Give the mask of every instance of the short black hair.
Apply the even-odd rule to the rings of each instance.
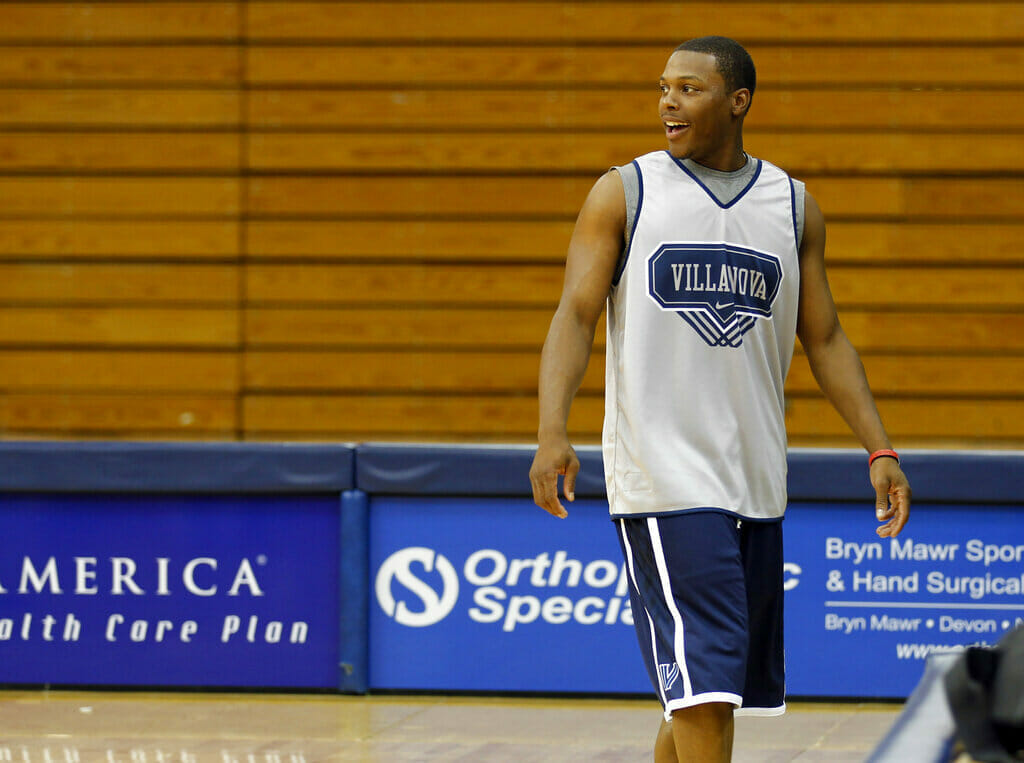
[[[756,70],[751,56],[740,44],[733,39],[721,36],[706,36],[689,40],[676,47],[676,51],[689,51],[710,54],[716,59],[718,70],[730,92],[746,87],[753,96],[756,85]]]

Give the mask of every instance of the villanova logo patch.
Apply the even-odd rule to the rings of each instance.
[[[669,691],[681,673],[677,664],[674,662],[670,664],[666,663],[659,663],[658,667],[662,685],[665,691]]]
[[[783,279],[780,258],[770,254],[730,244],[678,243],[662,245],[648,260],[648,288],[650,296],[663,310],[673,311],[694,328],[703,340],[712,347],[737,347],[741,345],[743,335],[753,327],[757,318],[771,318],[773,304]]]

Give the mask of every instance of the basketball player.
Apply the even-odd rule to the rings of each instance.
[[[655,744],[655,761],[729,761],[735,711],[772,716],[784,712],[781,521],[786,504],[786,443],[783,387],[797,334],[820,387],[870,454],[866,469],[876,494],[877,535],[896,537],[908,519],[911,491],[879,416],[859,358],[839,323],[824,266],[825,225],[821,210],[800,181],[743,151],[742,128],[755,88],[755,68],[747,52],[732,39],[709,37],[688,41],[671,54],[660,80],[659,112],[669,147],[612,170],[596,181],[581,210],[568,250],[564,287],[541,357],[539,446],[530,473],[535,503],[559,518],[568,515],[558,495],[558,475],[564,475],[563,496],[572,502],[579,462],[567,436],[568,411],[587,365],[599,316],[607,301],[608,335],[603,453],[609,503],[629,572],[633,618],[648,670],[666,714]]]

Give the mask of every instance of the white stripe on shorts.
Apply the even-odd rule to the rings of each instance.
[[[683,701],[693,696],[691,681],[686,663],[685,636],[683,620],[674,600],[659,530],[656,517],[650,517],[647,522],[656,563],[662,585],[663,594],[674,623],[674,631],[673,646],[675,659],[680,671],[680,676],[683,682],[684,692]]]
[[[619,528],[625,550],[626,550],[627,566],[631,582],[635,590],[639,592],[639,587],[636,580],[632,550],[628,536],[625,530],[625,519],[619,519]],[[657,660],[656,631],[654,624],[649,612],[645,606],[644,613],[648,621],[651,638],[651,644],[653,659]],[[662,706],[665,707],[668,700],[660,673],[658,673],[659,677],[658,686]],[[655,665],[655,671],[657,671],[657,665]]]
[[[726,692],[707,692],[670,701],[665,708],[664,716],[666,721],[671,721],[673,712],[708,703],[725,703],[734,705],[734,714],[742,714],[741,704],[742,698],[738,695]],[[756,713],[747,712],[752,715]]]
[[[735,715],[740,716],[763,717],[773,717],[785,714],[787,708],[785,704],[774,708],[744,708],[740,707],[735,710]]]

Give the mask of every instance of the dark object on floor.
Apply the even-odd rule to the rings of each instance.
[[[969,647],[950,668],[945,677],[946,692],[956,725],[958,737],[973,759],[986,763],[1014,763],[1024,760],[1024,624],[1011,631],[994,647]]]

